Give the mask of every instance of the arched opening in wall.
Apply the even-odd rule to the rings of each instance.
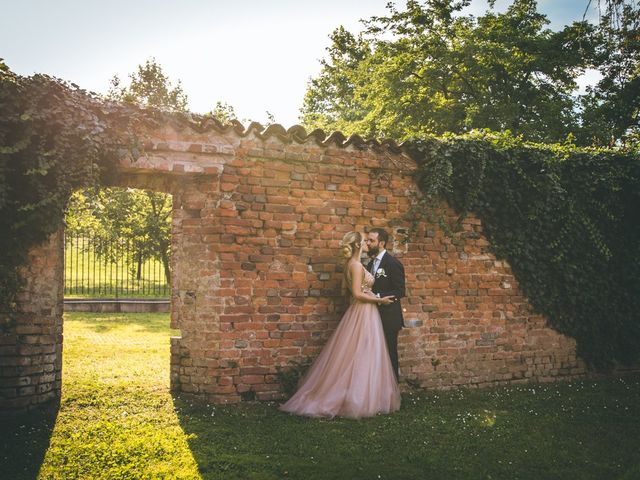
[[[131,386],[145,390],[170,389],[170,337],[180,336],[180,331],[170,327],[171,285],[172,194],[123,186],[75,191],[69,202],[65,216],[64,263],[64,310],[62,379],[64,384],[90,384],[94,387],[109,385],[116,389]]]
[[[65,217],[64,297],[66,311],[129,312],[169,312],[171,269],[170,259],[171,253],[172,196],[163,192],[120,187],[75,191],[69,202]]]

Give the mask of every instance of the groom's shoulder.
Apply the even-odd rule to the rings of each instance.
[[[385,255],[387,257],[388,261],[397,265],[402,266],[403,266],[401,261],[397,258],[392,255],[387,251]]]

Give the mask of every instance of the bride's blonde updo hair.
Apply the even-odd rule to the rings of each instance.
[[[340,245],[342,255],[347,259],[351,258],[355,252],[360,250],[362,241],[362,236],[360,232],[355,231],[351,231],[344,236]]]

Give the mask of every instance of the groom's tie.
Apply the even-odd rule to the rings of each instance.
[[[377,270],[378,259],[376,256],[372,261],[372,266],[371,271],[370,273],[375,275],[376,270]]]

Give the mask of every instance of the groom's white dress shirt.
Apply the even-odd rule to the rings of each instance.
[[[386,249],[383,249],[383,250],[379,252],[377,256],[373,259],[373,268],[370,272],[375,275],[380,264],[382,258],[386,252]]]

